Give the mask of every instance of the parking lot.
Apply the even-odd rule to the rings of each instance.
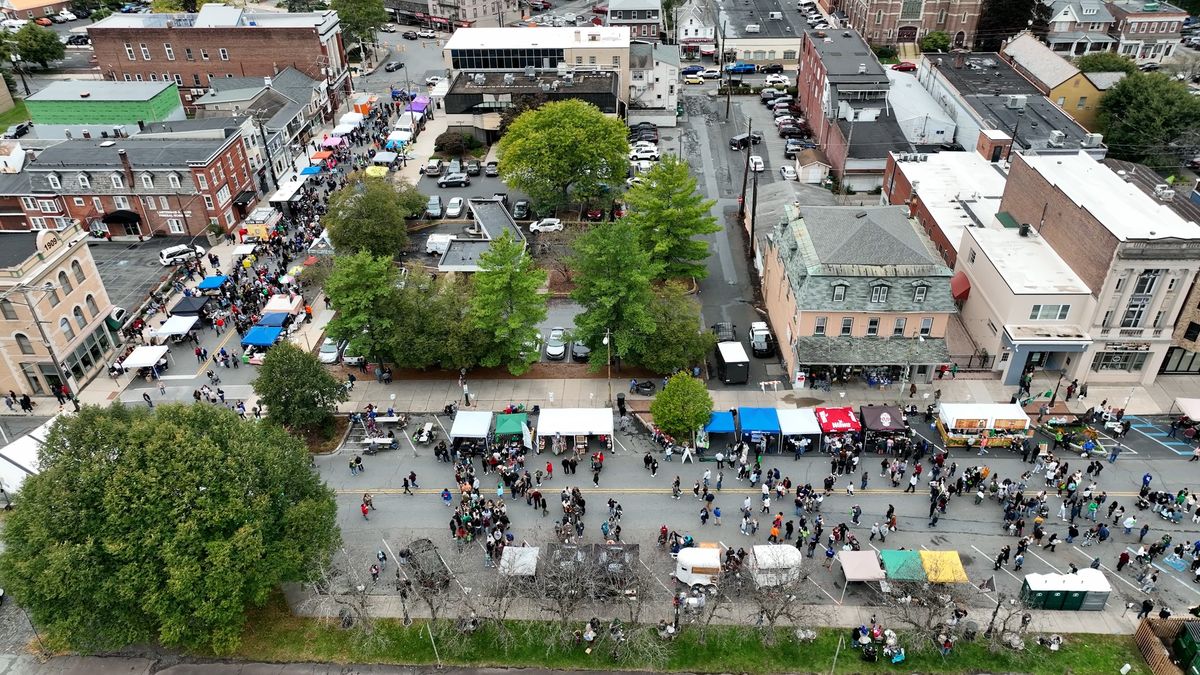
[[[87,242],[111,301],[116,305],[131,311],[137,309],[153,290],[169,276],[174,268],[163,267],[158,260],[158,251],[172,246],[189,243],[192,238],[184,237],[157,237],[144,242],[111,242],[93,239]]]

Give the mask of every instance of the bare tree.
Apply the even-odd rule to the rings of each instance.
[[[1167,70],[1178,77],[1181,80],[1185,80],[1189,81],[1200,74],[1200,55],[1190,54],[1175,57],[1171,64],[1167,66]]]
[[[534,592],[544,610],[558,620],[565,636],[568,631],[569,623],[577,612],[592,602],[596,596],[598,588],[589,546],[565,544],[551,544],[546,547],[546,553],[534,583]]]
[[[709,629],[716,621],[732,619],[733,599],[737,596],[732,587],[722,584],[712,593],[701,593],[682,591],[677,595],[674,602],[677,620],[680,628],[685,624],[694,625],[698,631],[697,639],[700,644],[706,644],[709,636]]]
[[[896,623],[909,626],[921,639],[910,645],[915,651],[927,646],[925,638],[945,628],[951,620],[956,609],[970,604],[967,589],[971,587],[966,584],[933,584],[926,582],[893,582],[893,594],[886,596],[885,604],[890,610],[889,614]]]
[[[495,577],[489,578],[484,584],[479,595],[478,606],[480,618],[489,623],[494,629],[497,644],[507,653],[513,647],[520,643],[518,636],[509,622],[508,618],[514,607],[521,599],[532,595],[534,585],[533,578],[506,573],[502,564]]]
[[[437,548],[429,539],[419,539],[412,542],[407,551],[409,561],[405,572],[411,584],[408,588],[412,595],[426,605],[432,622],[438,622],[440,608],[444,602],[454,577]]]
[[[373,649],[385,646],[386,638],[384,634],[376,630],[377,622],[373,613],[369,591],[375,582],[367,579],[361,569],[370,564],[353,560],[344,547],[340,556],[336,556],[327,564],[315,570],[310,582],[313,593],[307,602],[326,611],[331,606],[337,609],[336,615],[328,611],[320,612],[327,622],[337,622],[342,628],[354,631],[362,647]]]
[[[1020,636],[1026,628],[1031,617],[1026,603],[1005,593],[1000,593],[997,598],[997,604],[992,613],[984,635],[988,642],[989,650],[995,652],[1004,648],[1019,649],[1023,648],[1023,641]]]
[[[777,628],[780,622],[785,620],[790,623],[794,624],[802,620],[804,604],[800,600],[804,577],[799,576],[776,585],[762,585],[752,584],[750,592],[744,595],[754,608],[755,623],[760,629],[762,642],[766,646],[774,646],[777,635]]]

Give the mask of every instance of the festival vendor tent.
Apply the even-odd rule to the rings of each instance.
[[[386,151],[382,152],[378,152],[372,159],[373,163],[377,165],[389,165],[397,159],[398,155],[394,152],[389,152]]]
[[[365,116],[360,113],[355,112],[351,112],[342,115],[339,119],[339,124],[342,125],[359,126],[363,121]]]
[[[385,147],[388,149],[395,149],[404,146],[411,140],[412,136],[410,132],[397,131],[393,131],[386,137]]]
[[[486,439],[490,431],[493,417],[493,413],[489,411],[459,411],[455,416],[449,437],[453,441],[459,439]]]
[[[259,326],[255,326],[244,336],[241,343],[243,346],[260,347],[268,347],[273,346],[281,334],[283,329],[281,327]]]
[[[40,473],[40,461],[39,452],[59,415],[55,415],[40,426],[0,448],[0,487],[8,493],[5,497],[10,497],[19,491],[27,478]]]
[[[927,576],[919,552],[912,550],[883,550],[879,553],[888,580],[899,582],[927,582]]]
[[[538,447],[548,439],[559,437],[565,440],[574,436],[576,447],[589,436],[605,436],[611,439],[614,425],[613,409],[609,408],[558,408],[548,409],[542,408],[539,417],[536,431]]]
[[[209,298],[192,296],[194,297],[183,297],[169,312],[172,316],[185,315],[199,316],[204,308],[209,303]]]
[[[498,568],[500,575],[505,576],[531,578],[536,575],[540,551],[540,547],[514,546],[506,546],[503,550]]]
[[[738,416],[741,437],[749,435],[751,443],[759,443],[765,434],[771,434],[778,438],[780,433],[780,427],[775,408],[738,407]],[[768,443],[767,450],[773,450],[778,451],[779,447],[778,443]]]
[[[920,555],[929,583],[965,583],[969,581],[957,551],[935,551],[921,550]]]
[[[285,326],[290,315],[282,312],[275,312],[263,315],[256,325],[267,327],[281,327]]]
[[[510,437],[519,437],[526,448],[533,448],[532,436],[528,423],[528,415],[524,413],[514,413],[512,414],[500,414],[495,417],[495,434],[497,439],[504,440]]]
[[[939,417],[946,428],[966,431],[992,429],[1010,431],[1027,429],[1030,424],[1029,418],[1019,404],[994,404],[942,403],[939,407]]]
[[[704,430],[709,433],[733,433],[736,431],[733,414],[727,411],[715,411],[711,413],[709,422],[705,425]]]
[[[314,153],[310,157],[310,159],[315,162],[320,162],[328,159],[332,157],[332,151],[319,151]]]
[[[806,437],[810,440],[810,448],[819,448],[819,441],[821,434],[821,429],[814,410],[810,408],[785,408],[776,410],[781,435],[780,446],[782,451],[784,438]]]
[[[292,314],[296,314],[303,311],[304,303],[302,297],[298,296],[294,298],[282,294],[278,294],[271,297],[262,310],[264,315],[270,313],[278,312]]]
[[[1200,399],[1194,398],[1176,398],[1175,405],[1183,415],[1193,420],[1200,421]]]
[[[307,180],[307,175],[301,175],[301,177],[280,185],[279,189],[268,199],[268,203],[274,206],[281,207],[285,207],[291,202],[300,199],[300,190]],[[319,167],[315,173],[319,173]]]
[[[321,143],[322,147],[328,148],[341,146],[344,142],[342,137],[336,136],[329,136],[331,137],[324,138]]]
[[[860,410],[863,423],[867,430],[877,432],[887,432],[902,431],[906,429],[905,418],[902,410],[895,406],[862,406]]]
[[[240,244],[233,250],[232,254],[235,258],[238,257],[254,254],[258,244],[250,243],[248,244]]]
[[[383,178],[387,176],[388,170],[387,166],[372,166],[365,169],[364,173],[367,177],[376,178]]]
[[[426,96],[418,96],[405,108],[405,112],[415,112],[424,114],[430,105],[430,98]]]
[[[172,316],[158,328],[149,333],[153,336],[164,337],[176,335],[185,335],[191,330],[198,321],[198,317],[186,315]]]
[[[300,174],[303,176],[307,176],[319,174],[322,170],[320,166],[308,166],[301,170]]]
[[[198,290],[205,291],[218,289],[226,283],[227,283],[230,277],[223,275],[206,276],[197,286]]]
[[[355,127],[353,125],[343,124],[338,124],[330,133],[334,136],[343,136],[349,134],[354,131]]]
[[[125,358],[121,365],[121,367],[127,370],[136,370],[142,368],[149,368],[154,367],[169,353],[169,346],[139,346]]]
[[[868,550],[854,551],[850,550],[845,550],[837,552],[837,559],[841,567],[847,582],[843,587],[842,594],[843,599],[849,583],[858,582],[868,583],[873,582],[881,582],[885,580],[885,575],[874,550]]]
[[[852,407],[817,407],[814,412],[823,433],[835,433],[856,432],[861,430],[861,426]]]

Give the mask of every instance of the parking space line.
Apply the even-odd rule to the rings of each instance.
[[[652,577],[670,594],[674,595],[674,593],[653,571],[639,556],[639,562]]]
[[[1173,580],[1194,594],[1200,595],[1200,590],[1198,590],[1191,585],[1178,578],[1173,570],[1166,568],[1152,561],[1151,566],[1165,574],[1169,578]],[[1131,558],[1136,557],[1137,551],[1127,545],[1126,550],[1131,553]]]
[[[1021,578],[1016,575],[1005,567],[1003,566],[999,568],[1008,574],[1016,580],[1021,581]],[[986,561],[987,558],[987,554],[972,544],[972,548],[983,556]],[[993,560],[993,565],[994,563],[994,557]]]
[[[1027,551],[1039,560],[1046,564],[1057,573],[1062,574],[1060,570],[1048,561],[1041,557],[1031,550]]]
[[[1120,573],[1115,571],[1101,563],[1100,567],[1104,570],[1136,591],[1140,592],[1140,588],[1136,585],[1126,580]],[[1088,554],[1082,551],[1078,546],[1072,545],[1073,549],[1082,555],[1089,558],[1089,562],[1092,557]]]
[[[1183,451],[1170,447],[1170,444],[1142,430],[1138,424],[1133,424],[1131,428],[1144,437],[1157,443],[1173,453],[1180,456],[1186,456],[1191,454],[1190,446],[1183,444],[1189,450]],[[1126,419],[1133,421],[1140,421],[1141,418],[1134,416],[1130,416]],[[1155,425],[1150,425],[1154,428],[1158,427]]]
[[[841,605],[842,603],[836,598],[827,591],[810,576],[809,575],[808,580],[812,583],[819,589],[836,604]]]

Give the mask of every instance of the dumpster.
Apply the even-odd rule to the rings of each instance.
[[[1189,673],[1195,673],[1200,672],[1200,637],[1200,621],[1187,621],[1171,646],[1182,668]]]

